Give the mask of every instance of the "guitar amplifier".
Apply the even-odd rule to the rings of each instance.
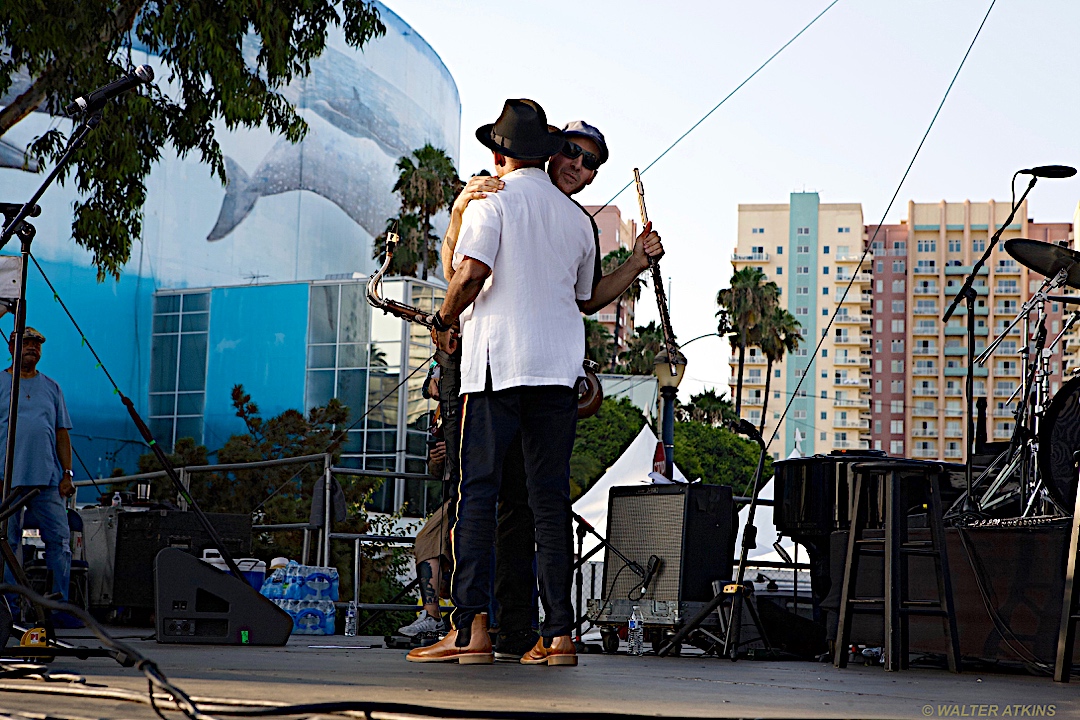
[[[152,609],[154,605],[154,560],[160,550],[167,548],[176,548],[196,557],[201,557],[203,550],[214,546],[210,537],[192,512],[154,510],[142,512],[123,512],[115,514],[115,547],[110,564],[113,570],[110,605],[141,609]],[[251,520],[249,515],[214,513],[207,513],[207,517],[224,542],[228,551],[236,557],[249,556],[251,545]]]
[[[731,580],[734,561],[737,517],[730,487],[697,483],[617,487],[610,489],[606,540],[616,549],[643,569],[648,567],[650,556],[655,555],[663,561],[643,598],[638,596],[641,579],[609,548],[605,549],[603,592],[606,607],[603,613],[605,620],[619,622],[624,609],[634,605],[657,607],[658,603],[685,609],[687,603],[696,604],[708,602],[715,595],[711,582]]]

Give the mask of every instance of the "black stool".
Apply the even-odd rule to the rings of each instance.
[[[853,612],[884,613],[886,672],[908,668],[909,616],[941,616],[947,643],[948,664],[950,672],[959,673],[960,652],[947,557],[942,505],[939,482],[948,475],[940,463],[903,460],[860,463],[854,466],[855,480],[840,605],[834,664],[838,668],[846,667]],[[916,481],[924,482],[929,489],[928,518],[931,538],[930,542],[909,540],[907,517],[902,506],[903,488]],[[938,591],[938,601],[915,601],[908,599],[908,571],[906,558],[915,555],[929,556],[934,558]],[[860,555],[884,554],[883,595],[875,598],[855,598],[855,591]],[[882,496],[885,525],[883,538],[865,538],[871,484],[874,479],[884,484]]]
[[[1057,647],[1054,677],[1055,681],[1067,683],[1070,679],[1077,625],[1080,620],[1080,611],[1077,607],[1080,596],[1080,557],[1078,557],[1078,546],[1080,546],[1080,490],[1078,490],[1076,504],[1072,521],[1071,537],[1066,562],[1066,571],[1061,618]]]

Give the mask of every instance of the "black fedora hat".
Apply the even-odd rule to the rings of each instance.
[[[495,123],[483,125],[476,130],[476,137],[484,146],[500,154],[514,159],[527,160],[546,158],[556,153],[563,147],[564,137],[561,131],[547,123],[546,114],[542,107],[534,101],[526,99],[507,99],[501,114]]]

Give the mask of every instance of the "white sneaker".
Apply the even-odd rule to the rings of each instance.
[[[424,633],[432,633],[438,631],[442,625],[440,619],[436,619],[428,614],[426,610],[421,610],[419,616],[409,625],[399,628],[398,632],[404,636],[411,637]]]

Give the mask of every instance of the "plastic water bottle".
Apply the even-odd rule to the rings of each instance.
[[[120,492],[116,491],[112,497],[111,506],[114,507],[122,507],[122,500]]]
[[[642,656],[644,651],[644,636],[643,619],[638,606],[635,605],[628,621],[628,633],[627,637],[629,645],[629,653],[632,655]]]
[[[346,613],[345,620],[344,635],[346,636],[353,637],[357,635],[357,605],[355,599],[349,603]]]

